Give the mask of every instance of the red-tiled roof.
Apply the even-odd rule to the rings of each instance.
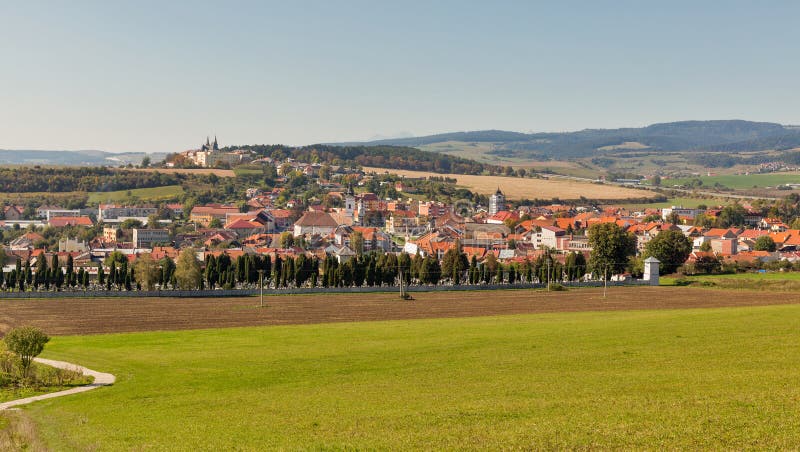
[[[84,216],[79,217],[55,217],[50,219],[48,224],[53,227],[76,226],[92,226],[93,224],[91,218]]]

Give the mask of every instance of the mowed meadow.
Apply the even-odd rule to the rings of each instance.
[[[652,192],[645,190],[640,190],[613,185],[603,185],[560,178],[546,179],[521,178],[500,176],[444,174],[420,171],[380,168],[364,167],[364,171],[369,172],[382,173],[387,172],[411,178],[444,177],[455,179],[457,184],[477,193],[488,195],[494,193],[499,187],[508,199],[549,199],[556,198],[564,200],[576,200],[582,197],[601,200],[616,200],[650,198],[655,196]]]
[[[564,313],[448,319],[413,320],[54,337],[44,356],[78,363],[117,375],[117,384],[84,394],[40,402],[25,408],[21,415],[33,421],[38,436],[50,449],[147,450],[300,449],[367,449],[632,448],[797,449],[800,445],[800,340],[800,305],[676,310]]]

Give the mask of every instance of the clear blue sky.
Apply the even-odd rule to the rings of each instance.
[[[466,2],[430,1],[379,2],[374,1],[342,2],[151,2],[145,1],[7,2],[0,6],[0,149],[101,149],[115,151],[179,151],[195,147],[208,134],[218,134],[221,144],[276,143],[295,144],[362,139],[411,131],[414,135],[494,128],[521,131],[553,131],[630,126],[684,119],[745,119],[800,124],[800,49],[797,31],[800,2],[707,1]]]

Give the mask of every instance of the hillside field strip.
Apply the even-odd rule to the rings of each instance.
[[[104,192],[95,192],[89,193],[88,204],[122,201],[134,197],[146,201],[158,201],[176,199],[183,195],[184,191],[182,185],[168,185],[166,186]]]
[[[38,402],[0,422],[12,429],[21,417],[29,423],[28,434],[51,450],[207,450],[314,449],[795,449],[800,448],[800,385],[800,343],[796,340],[800,304],[768,306],[698,309],[549,313],[458,318],[333,323],[54,337],[42,356],[77,363],[117,375],[117,384],[84,394]],[[629,293],[646,306],[661,298],[703,300],[677,288],[656,288],[662,296],[631,288],[612,291],[609,302]],[[593,298],[582,291],[558,295],[568,302],[567,296]],[[239,307],[247,316],[258,312]]]
[[[133,197],[145,202],[149,201],[151,202],[176,199],[180,198],[184,193],[183,187],[179,185],[168,185],[159,187],[143,188],[103,192],[84,192],[80,191],[60,192],[33,192],[11,193],[0,193],[0,202],[15,203],[24,204],[33,200],[40,201],[43,199],[52,199],[55,203],[59,200],[65,201],[74,198],[88,197],[86,203],[91,204],[110,202],[118,202],[127,200]]]
[[[774,188],[779,185],[790,184],[800,184],[800,173],[796,172],[779,172],[777,173],[772,173],[741,175],[729,175],[701,176],[693,178],[665,179],[662,180],[662,186],[667,187],[675,185],[685,185],[694,179],[700,179],[703,183],[703,187],[708,188],[712,188],[717,183],[729,188],[736,189],[764,188],[769,187]]]
[[[125,168],[120,171],[132,171],[155,172],[166,174],[192,174],[203,175],[214,174],[220,177],[236,177],[235,170],[210,168]]]
[[[728,205],[733,202],[731,199],[721,198],[699,198],[677,197],[673,197],[664,202],[644,203],[622,204],[621,207],[634,210],[639,209],[657,209],[668,208],[673,206],[677,206],[687,208],[695,208],[700,205],[704,205],[708,207]]]
[[[410,178],[445,177],[455,179],[458,185],[479,193],[487,195],[492,194],[499,188],[510,199],[547,199],[558,198],[564,200],[581,199],[579,198],[616,200],[645,198],[654,196],[651,191],[639,190],[612,185],[602,185],[563,179],[538,179],[497,176],[442,174],[429,172],[368,167],[363,167],[366,172],[382,173],[387,172]]]

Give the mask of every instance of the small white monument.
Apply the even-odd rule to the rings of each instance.
[[[659,267],[660,261],[654,257],[651,256],[644,260],[644,269],[643,280],[649,282],[649,285],[654,286],[659,286]]]

